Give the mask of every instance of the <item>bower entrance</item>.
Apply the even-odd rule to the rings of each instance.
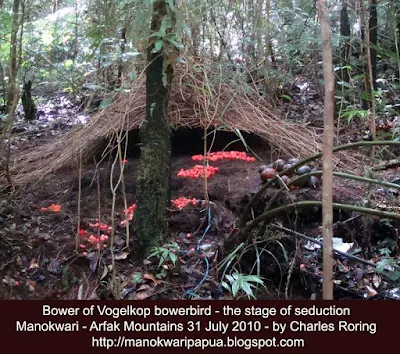
[[[237,134],[233,132],[218,130],[209,130],[206,136],[207,150],[212,152],[225,150],[230,151],[246,151],[245,143],[252,151],[259,151],[267,148],[266,142],[258,136],[251,133],[241,132],[241,137]],[[202,154],[204,151],[205,133],[202,128],[179,128],[171,131],[171,151],[172,157],[190,156],[197,154]],[[128,131],[128,141],[127,158],[134,158],[140,156],[140,147],[139,130]],[[123,147],[126,142],[123,142]]]

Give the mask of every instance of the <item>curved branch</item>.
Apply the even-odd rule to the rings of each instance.
[[[267,221],[273,217],[281,212],[286,211],[289,209],[312,207],[316,206],[318,207],[322,207],[322,202],[316,201],[302,201],[282,206],[271,210],[261,215],[250,222],[241,232],[242,235],[246,235],[248,233],[259,224],[264,221]],[[372,215],[380,216],[389,219],[400,220],[400,214],[396,214],[394,213],[377,210],[375,209],[362,207],[351,205],[337,203],[333,203],[333,209],[339,209],[351,211],[364,213]]]
[[[381,185],[386,187],[400,190],[400,185],[392,183],[364,177],[359,176],[350,174],[337,172],[333,172],[333,175],[340,178],[346,178],[354,180],[362,181],[362,182]],[[323,175],[323,171],[314,171],[309,173],[299,176],[295,178],[286,185],[288,186],[293,185],[302,180],[310,176],[317,175]],[[271,198],[266,206],[264,210],[264,214],[270,210],[273,204],[282,193],[285,189],[281,186],[277,191]]]
[[[275,177],[269,181],[261,187],[259,191],[252,197],[244,210],[240,219],[239,226],[240,228],[244,227],[246,223],[245,219],[250,210],[250,209],[261,196],[269,186],[270,186],[275,182],[278,177]],[[340,146],[333,148],[333,152],[337,152],[343,150],[349,149],[354,147],[365,146],[393,145],[400,145],[400,141],[362,141],[360,142],[352,143]],[[307,163],[315,160],[322,157],[322,153],[318,153],[295,164],[291,167],[278,173],[279,176],[282,176]]]

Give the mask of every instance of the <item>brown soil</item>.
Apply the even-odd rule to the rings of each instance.
[[[249,198],[259,187],[258,162],[251,162],[222,160],[211,164],[219,168],[219,172],[207,181],[207,190],[211,205],[210,213],[199,203],[195,206],[189,206],[180,211],[172,207],[168,212],[170,240],[178,243],[183,251],[178,258],[178,275],[168,269],[167,276],[159,280],[154,277],[161,272],[157,268],[158,262],[139,264],[132,263],[125,248],[126,229],[118,224],[123,219],[124,199],[121,190],[116,191],[115,212],[112,216],[112,196],[109,186],[109,167],[107,161],[100,165],[98,176],[94,164],[86,165],[83,171],[80,210],[80,227],[85,228],[97,218],[110,226],[114,220],[116,228],[114,253],[117,259],[115,273],[119,281],[122,297],[133,299],[149,298],[158,299],[173,299],[192,295],[190,290],[201,284],[198,294],[203,298],[214,298],[216,293],[222,294],[215,268],[216,262],[233,249],[226,249],[233,239],[239,216]],[[0,299],[40,299],[113,298],[110,289],[111,261],[110,248],[105,249],[96,268],[92,259],[75,254],[75,237],[79,216],[77,212],[79,196],[78,183],[78,169],[64,169],[19,192],[11,204],[3,200],[0,210],[0,274],[3,281],[0,287]],[[177,177],[178,170],[189,168],[196,164],[181,146],[172,163],[171,198],[185,197],[203,200],[205,195],[204,180]],[[308,210],[281,218],[281,223],[293,225],[293,215],[296,219],[297,230],[312,236],[320,234],[321,210],[312,213]],[[359,203],[367,194],[362,184],[336,179],[334,190],[335,202]],[[276,261],[263,257],[262,272],[272,281],[270,291],[260,297],[269,298],[282,297],[283,288],[278,289],[277,283],[281,282],[282,274],[277,275]],[[137,157],[131,155],[124,168],[126,199],[128,206],[134,203],[135,189],[135,176],[139,161]],[[300,200],[321,200],[321,189],[304,188],[287,193],[278,203]],[[254,146],[256,154],[269,162],[270,151],[263,145]],[[199,245],[210,250],[210,265],[208,266],[203,255],[191,252]],[[45,212],[40,209],[52,203],[63,206],[60,213]],[[302,293],[301,288],[305,288],[299,276],[297,291],[290,296],[302,299],[307,293]],[[276,190],[270,189],[258,206],[260,211]],[[345,221],[351,214],[335,213],[335,222]],[[293,240],[286,239],[281,241],[290,252],[294,252]],[[132,280],[138,271],[144,274],[139,285]],[[255,263],[249,255],[244,261],[243,268]],[[99,182],[100,196],[98,193],[97,175]],[[120,175],[118,169],[114,173]],[[134,252],[134,243],[131,248]]]

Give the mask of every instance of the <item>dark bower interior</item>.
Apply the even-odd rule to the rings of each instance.
[[[204,151],[204,130],[200,128],[180,128],[171,131],[171,152],[173,157],[186,156],[198,154],[202,154]],[[207,135],[207,152],[212,144],[211,152],[224,150],[229,151],[246,151],[246,147],[239,136],[233,132],[208,130]],[[127,158],[139,157],[140,153],[140,145],[139,130],[134,130],[127,133],[128,141]],[[262,139],[254,134],[244,132],[240,132],[245,142],[252,150],[254,149],[258,150],[262,146],[267,144]],[[125,141],[123,141],[121,146],[125,146]]]

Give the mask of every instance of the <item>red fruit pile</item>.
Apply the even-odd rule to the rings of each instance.
[[[181,210],[182,209],[188,205],[191,204],[191,205],[195,205],[197,202],[198,201],[194,198],[191,199],[183,197],[180,197],[180,198],[173,200],[171,200],[171,203],[177,207],[177,208]]]
[[[129,210],[124,210],[125,215],[127,216],[129,221],[131,221],[133,219],[133,215],[136,208],[136,204],[132,204],[128,209]],[[122,220],[124,221],[121,221],[121,225],[124,226],[126,224],[126,220]]]
[[[102,231],[108,233],[110,233],[112,229],[112,227],[104,223],[100,223],[98,219],[94,220],[97,222],[93,223],[89,223],[89,227],[93,228],[93,229]]]
[[[217,152],[209,153],[208,152],[206,156],[209,161],[218,161],[223,159],[238,160],[242,160],[250,162],[253,162],[257,160],[253,157],[251,157],[247,156],[246,152],[232,151],[219,151]],[[194,155],[193,157],[192,155],[192,160],[197,161],[203,161],[204,159],[204,155]]]
[[[218,172],[218,168],[217,167],[207,166],[205,167],[201,165],[196,165],[192,168],[187,170],[182,169],[178,172],[177,176],[180,177],[195,178],[204,177],[204,172],[207,179],[212,176]]]
[[[89,248],[93,248],[98,250],[102,248],[106,248],[107,246],[106,242],[109,238],[109,236],[104,234],[102,234],[99,236],[92,234],[89,231],[82,229],[79,230],[79,235],[81,239],[80,248],[82,250],[82,254],[83,256],[87,256],[87,252],[86,252]]]

